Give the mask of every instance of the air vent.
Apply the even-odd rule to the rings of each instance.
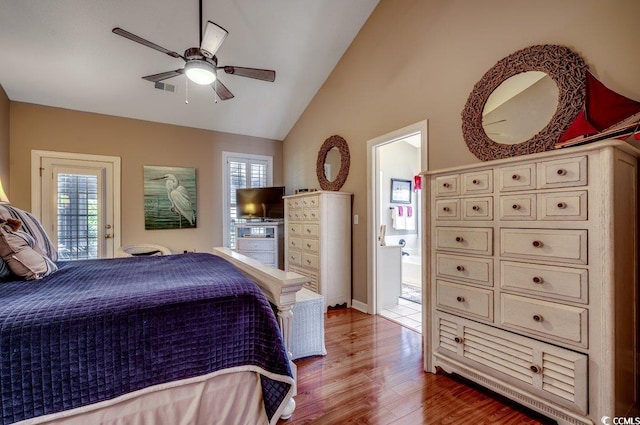
[[[163,83],[161,82],[156,82],[155,84],[155,88],[158,89],[171,92],[175,92],[175,85]]]

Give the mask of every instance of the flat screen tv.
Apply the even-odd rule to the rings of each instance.
[[[283,197],[285,194],[285,190],[284,186],[277,186],[273,187],[251,188],[236,189],[236,202],[238,210],[238,218],[249,219],[254,219],[258,218],[265,219],[280,219],[284,218],[284,202]]]

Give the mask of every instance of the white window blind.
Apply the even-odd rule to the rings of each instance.
[[[61,260],[98,259],[98,178],[94,175],[86,175],[58,173],[57,178],[57,204],[58,216],[57,221],[58,235],[58,248]]]

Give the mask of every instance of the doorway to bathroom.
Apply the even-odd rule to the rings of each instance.
[[[427,168],[426,143],[428,122],[424,121],[368,141],[368,162],[369,188],[368,215],[371,219],[368,231],[368,251],[370,260],[369,273],[369,313],[377,314],[421,332],[422,326],[422,284],[423,280],[422,251],[422,222],[423,208],[420,172]]]

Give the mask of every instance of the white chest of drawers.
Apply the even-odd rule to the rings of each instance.
[[[324,296],[326,307],[345,304],[350,307],[351,301],[351,200],[352,194],[344,192],[317,191],[301,194],[285,196],[285,270],[300,273],[310,278],[310,282],[305,287]]]
[[[562,423],[600,423],[602,416],[638,416],[640,361],[640,290],[638,282],[638,189],[637,159],[640,153],[629,145],[618,141],[604,141],[589,145],[427,173],[427,221],[430,237],[425,239],[425,251],[429,257],[425,293],[425,369],[434,373],[437,367],[462,375]]]

